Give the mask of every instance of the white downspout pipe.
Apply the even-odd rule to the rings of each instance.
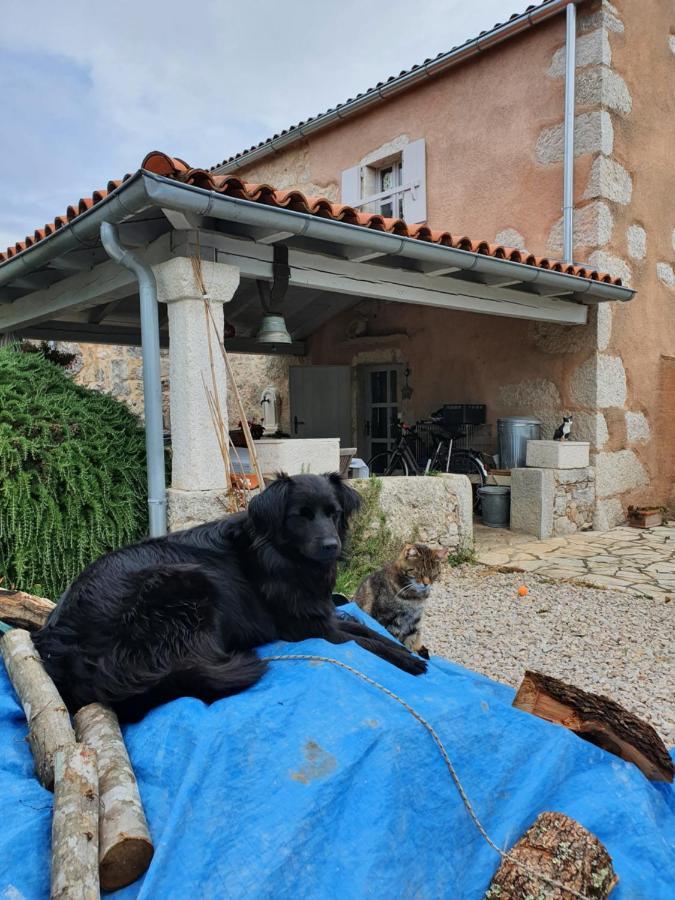
[[[159,330],[156,281],[151,267],[145,264],[130,250],[120,243],[117,226],[104,221],[100,228],[101,241],[105,250],[114,261],[133,272],[138,281],[140,304],[141,334],[143,361],[143,381],[149,520],[149,533],[151,537],[161,536],[167,533],[165,466],[163,431]]]
[[[573,220],[574,216],[573,195],[574,149],[575,78],[576,36],[576,5],[572,2],[566,6],[565,81],[564,119],[563,184],[563,258],[566,263],[573,263]]]

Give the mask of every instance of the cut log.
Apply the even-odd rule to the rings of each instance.
[[[55,781],[52,835],[51,900],[100,900],[98,864],[98,785],[95,753],[88,747],[75,744],[57,752],[55,759]]]
[[[604,900],[619,880],[613,870],[611,858],[600,841],[576,821],[560,813],[544,811],[513,847],[495,875],[485,896],[485,900],[524,900],[531,897],[540,900],[570,900],[572,890],[591,900]],[[543,879],[541,875],[565,887],[558,887]]]
[[[95,703],[82,708],[75,715],[76,737],[96,752],[99,783],[100,811],[99,820],[99,851],[101,888],[105,891],[113,891],[132,883],[147,870],[154,852],[136,781],[122,736],[116,714],[110,709]]]
[[[23,708],[29,727],[28,739],[33,755],[36,773],[41,783],[48,789],[52,789],[54,782],[54,758],[57,751],[75,744],[75,737],[66,706],[52,681],[46,673],[28,632],[21,629],[13,629],[4,635],[0,641],[0,649],[8,674]]]
[[[0,619],[17,628],[26,629],[30,631],[42,627],[47,617],[55,605],[51,600],[25,593],[21,591],[12,591],[0,588]]]
[[[675,767],[662,740],[651,726],[607,697],[586,692],[552,677],[527,670],[513,702],[515,707],[572,730],[580,737],[636,765],[649,780],[672,782]]]

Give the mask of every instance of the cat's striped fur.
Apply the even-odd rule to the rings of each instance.
[[[447,559],[448,549],[435,550],[423,544],[405,544],[398,558],[391,564],[374,572],[363,581],[355,593],[354,600],[365,612],[374,618],[407,648],[418,653],[424,650],[421,631],[425,601],[429,594],[431,586],[440,574],[442,560]]]

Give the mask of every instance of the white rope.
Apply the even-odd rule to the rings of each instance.
[[[283,655],[264,656],[263,659],[274,661],[294,660],[307,661],[319,661],[333,664],[350,672],[379,690],[397,702],[425,728],[435,743],[443,759],[468,813],[480,834],[492,849],[498,853],[502,860],[506,860],[520,868],[530,875],[581,900],[592,900],[588,896],[569,887],[532,868],[498,847],[489,836],[478,817],[469,799],[445,747],[433,726],[419,713],[402,698],[386,687],[350,665],[333,658],[310,654],[287,654]]]

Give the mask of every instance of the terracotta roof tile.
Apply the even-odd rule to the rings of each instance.
[[[146,156],[141,167],[148,172],[237,199],[295,211],[375,230],[521,263],[531,266],[597,280],[621,286],[621,279],[589,269],[523,253],[518,250],[461,235],[453,236],[450,232],[432,229],[426,224],[408,224],[400,218],[387,218],[377,214],[363,212],[346,205],[335,203],[324,197],[308,197],[299,190],[291,189],[278,190],[267,184],[246,183],[236,175],[215,175],[204,169],[192,168],[183,160],[171,157],[159,151],[153,151]],[[94,206],[131,176],[127,174],[123,180],[109,182],[107,188],[93,192],[91,197],[81,198],[78,203],[69,206],[65,216],[61,216],[0,254],[0,262],[7,260],[51,234]]]

